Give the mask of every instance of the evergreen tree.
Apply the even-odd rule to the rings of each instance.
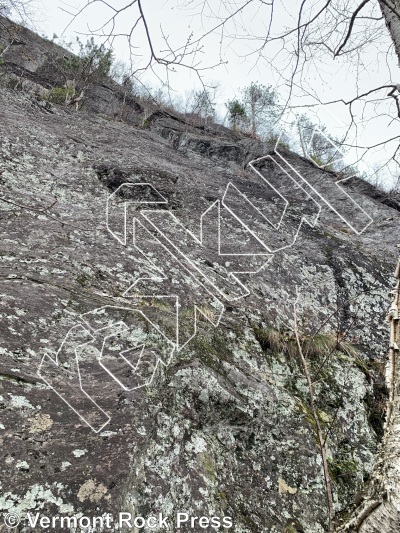
[[[231,125],[233,130],[236,130],[239,124],[247,119],[246,111],[242,103],[239,100],[235,99],[227,102],[226,106],[228,110],[228,120]]]

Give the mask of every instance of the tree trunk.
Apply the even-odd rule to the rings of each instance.
[[[377,460],[368,487],[368,491],[365,499],[353,514],[353,518],[344,526],[337,530],[341,532],[374,533],[391,533],[400,532],[400,361],[399,340],[400,318],[400,260],[396,269],[397,285],[392,294],[393,299],[388,318],[391,328],[389,359],[387,367],[387,383],[389,391],[389,397],[384,435]],[[394,46],[394,50],[396,54],[400,65],[400,0],[378,0],[383,15]]]
[[[354,513],[352,519],[343,527],[339,528],[339,532],[378,533],[391,533],[400,532],[400,361],[399,344],[400,324],[400,260],[396,270],[397,284],[392,293],[393,299],[388,318],[390,325],[390,339],[389,358],[387,368],[387,383],[389,391],[389,396],[386,419],[385,431],[377,461],[373,470],[365,499]]]
[[[256,137],[257,130],[256,125],[256,111],[255,107],[256,107],[254,100],[252,98],[251,103],[251,121],[252,133],[253,137]]]
[[[380,7],[390,34],[393,42],[395,51],[397,55],[399,62],[400,67],[400,0],[379,0]]]

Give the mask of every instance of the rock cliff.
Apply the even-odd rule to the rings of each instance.
[[[324,433],[338,525],[357,501],[372,468],[382,430],[386,394],[384,372],[388,335],[385,318],[396,258],[400,202],[355,177],[337,185],[340,178],[281,146],[270,146],[220,126],[195,127],[182,118],[161,110],[148,115],[141,104],[110,80],[88,86],[81,110],[49,102],[49,91],[65,82],[53,65],[68,52],[1,17],[0,45],[4,51],[0,72],[1,361],[0,378],[2,464],[0,508],[3,513],[37,513],[48,516],[97,516],[130,512],[144,517],[161,513],[169,525],[154,530],[176,532],[175,514],[185,512],[192,517],[232,517],[233,527],[218,530],[239,533],[326,532],[328,517],[323,468],[305,373],[296,348],[294,317],[298,318],[302,345],[313,378],[318,418]],[[16,531],[37,531],[23,519]],[[205,531],[198,521],[186,531]]]

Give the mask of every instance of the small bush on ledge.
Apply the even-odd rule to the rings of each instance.
[[[59,104],[65,104],[68,100],[72,98],[73,94],[73,88],[71,87],[54,87],[54,88],[50,90],[47,96],[48,101],[52,103]]]

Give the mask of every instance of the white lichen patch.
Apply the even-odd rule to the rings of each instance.
[[[11,407],[15,408],[19,409],[17,408],[35,409],[35,408],[29,401],[25,396],[19,395],[13,395],[9,393],[10,399],[10,403]]]
[[[116,433],[118,432],[112,431],[104,431],[99,434],[102,437],[110,437],[118,434]]]
[[[12,510],[13,512],[21,514],[27,511],[43,509],[45,505],[52,504],[56,505],[60,513],[72,513],[74,510],[71,504],[64,503],[61,497],[56,496],[52,491],[52,489],[60,489],[59,485],[51,488],[47,485],[34,484],[28,489],[24,495],[7,492],[0,496],[0,509],[8,511]]]
[[[18,470],[27,471],[29,470],[29,464],[25,461],[18,461],[15,466]]]
[[[73,455],[78,458],[86,454],[88,450],[86,449],[77,449],[72,451]]]
[[[191,441],[186,444],[185,449],[188,451],[192,451],[195,453],[199,453],[207,451],[207,443],[202,437],[198,436],[193,436],[191,440]]]

